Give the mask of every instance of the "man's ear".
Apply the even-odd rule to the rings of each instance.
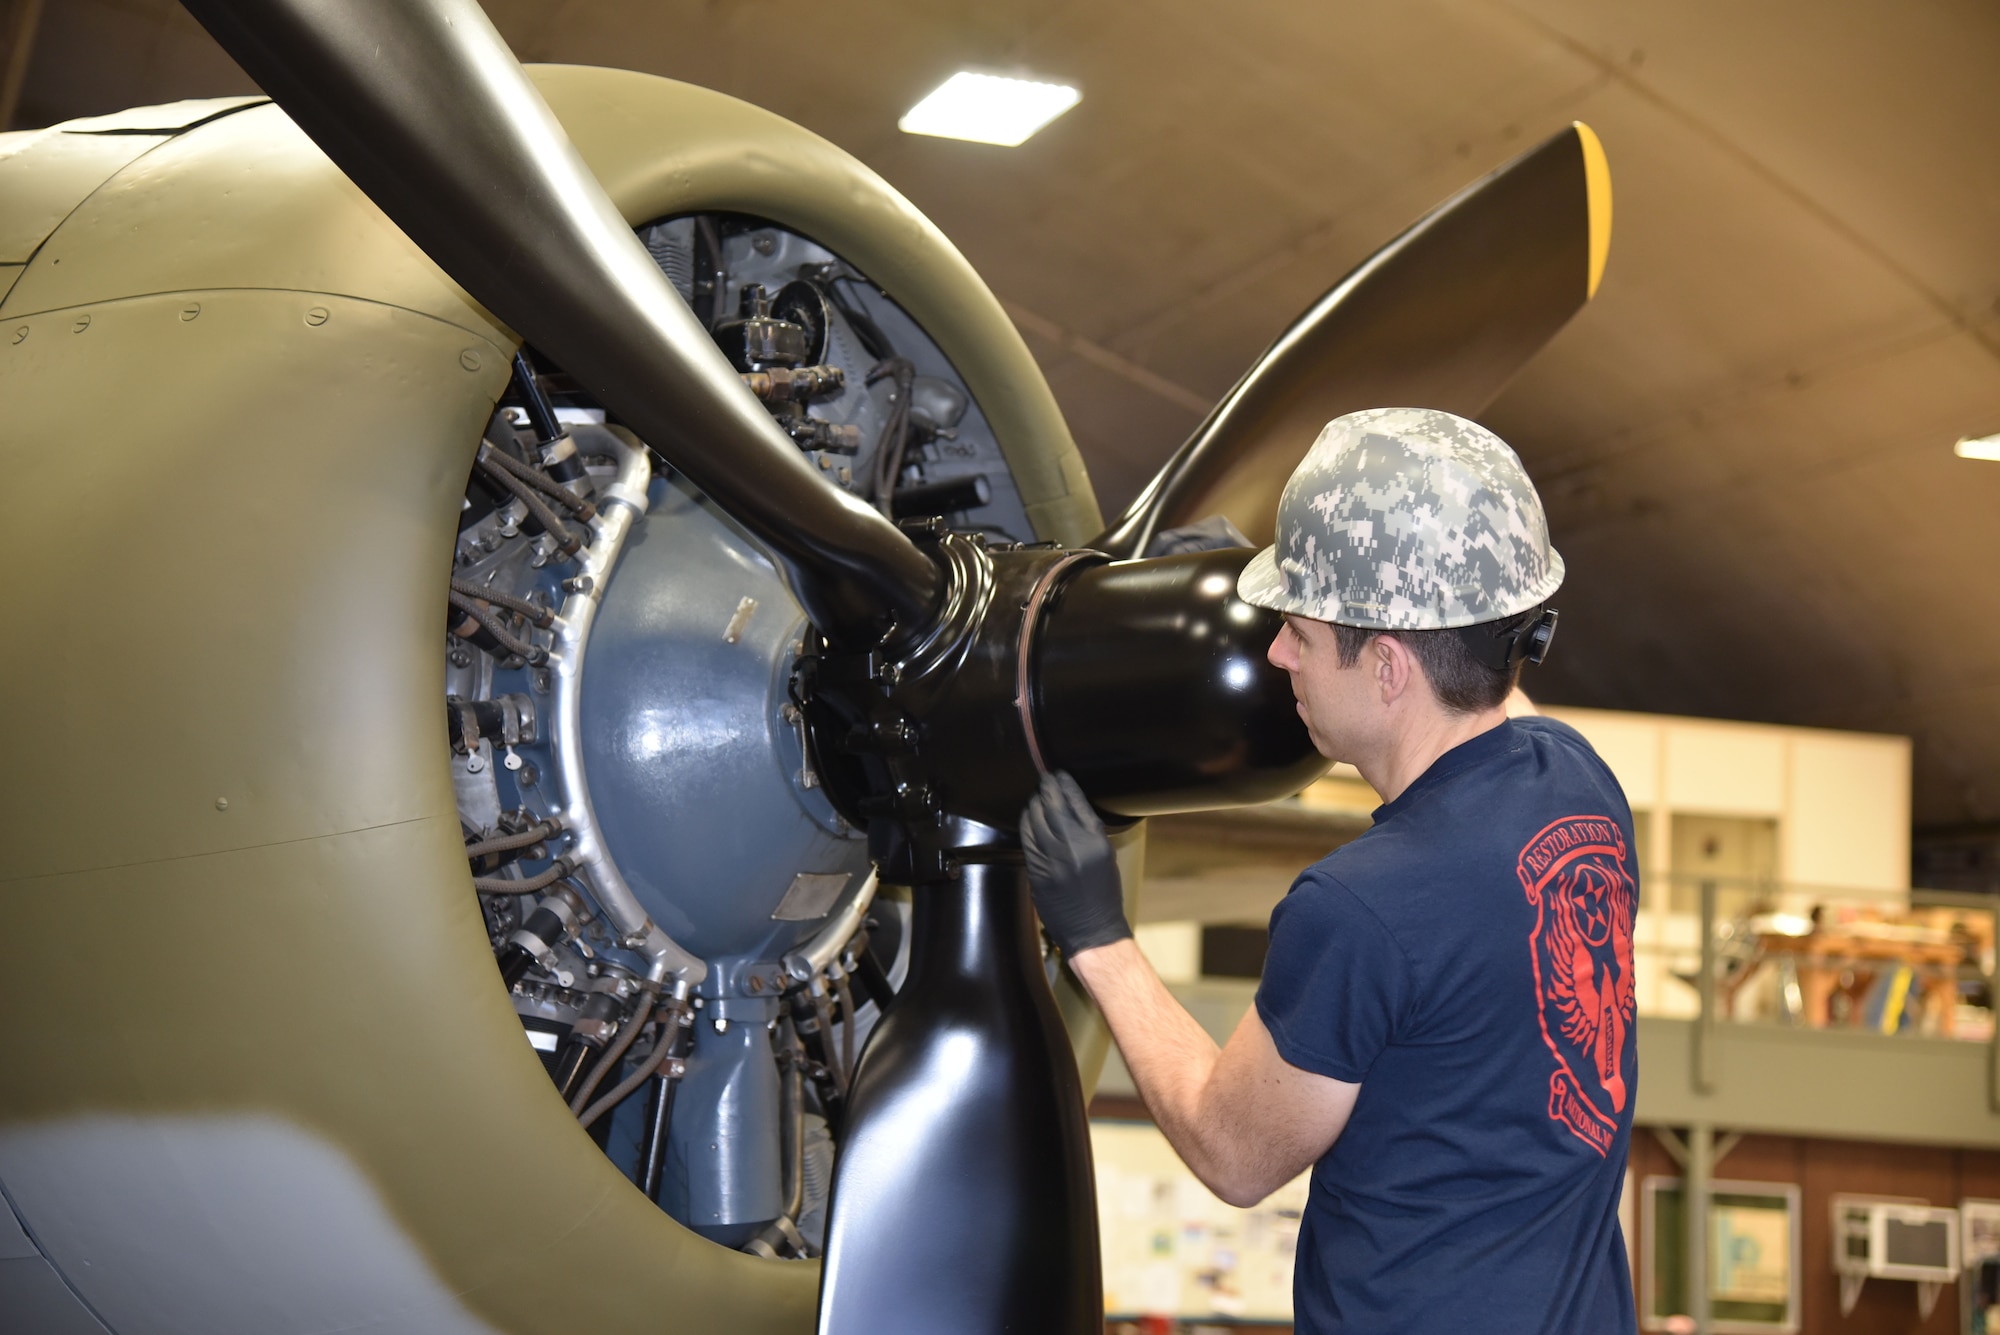
[[[1368,649],[1372,657],[1370,663],[1382,702],[1386,705],[1392,704],[1409,690],[1413,676],[1420,671],[1408,647],[1399,639],[1390,635],[1378,635],[1369,642]]]

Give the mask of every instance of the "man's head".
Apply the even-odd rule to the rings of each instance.
[[[1458,631],[1380,631],[1350,627],[1287,613],[1286,624],[1269,649],[1269,660],[1290,674],[1299,709],[1317,750],[1331,759],[1353,762],[1393,745],[1396,734],[1423,727],[1440,716],[1474,716],[1502,709],[1518,679],[1521,662],[1497,670],[1475,656]]]
[[[1238,583],[1243,599],[1287,614],[1287,627],[1271,648],[1272,661],[1292,674],[1302,711],[1322,752],[1339,757],[1362,738],[1341,739],[1352,726],[1389,727],[1415,703],[1451,714],[1481,714],[1500,708],[1513,688],[1523,661],[1539,661],[1554,624],[1542,605],[1563,579],[1563,561],[1550,545],[1540,499],[1515,454],[1498,437],[1473,422],[1438,410],[1393,408],[1351,413],[1328,424],[1289,481],[1280,503],[1275,544],[1250,562]]]

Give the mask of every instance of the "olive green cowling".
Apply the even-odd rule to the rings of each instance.
[[[148,137],[128,160],[45,193],[0,191],[0,238],[49,227],[25,254],[0,254],[0,473],[10,502],[0,552],[14,632],[1,676],[9,712],[0,777],[0,915],[11,950],[0,984],[0,1131],[88,1117],[256,1114],[300,1127],[355,1163],[444,1288],[494,1330],[532,1332],[810,1331],[819,1267],[755,1259],[697,1238],[648,1203],[594,1146],[555,1096],[500,987],[468,876],[440,724],[445,591],[464,480],[517,342],[417,251],[273,106],[233,104],[215,119]],[[1100,527],[1087,479],[1045,382],[995,299],[944,237],[880,179],[827,142],[746,103],[625,71],[536,69],[534,78],[629,221],[717,209],[762,215],[815,238],[850,260],[912,313],[958,367],[1001,442],[1039,537],[1081,543]],[[0,146],[0,171],[34,175],[34,154],[74,148],[52,135]],[[1090,1072],[1104,1040],[1072,993],[1067,1013]],[[15,199],[34,200],[48,222],[9,216]]]

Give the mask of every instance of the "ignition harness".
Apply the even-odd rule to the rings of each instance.
[[[579,1125],[586,1130],[602,1115],[616,1107],[675,1058],[679,1003],[670,1001],[657,1008],[659,1031],[653,1052],[633,1072],[579,1116]]]
[[[469,597],[454,587],[447,593],[450,605],[469,616],[505,650],[530,664],[539,666],[548,660],[548,651],[514,635],[502,622],[483,598]]]
[[[480,455],[474,463],[488,477],[501,485],[521,501],[566,557],[574,556],[581,547],[581,541],[566,527],[536,490],[488,458],[491,448],[482,442]]]
[[[454,577],[450,582],[450,589],[467,597],[481,600],[521,615],[537,628],[548,629],[554,624],[554,610],[528,600],[482,586],[467,580]]]
[[[593,1066],[589,1075],[570,1103],[572,1113],[581,1115],[592,1094],[607,1075],[616,1068],[650,1017],[652,992],[647,991],[612,1043]]]
[[[909,413],[915,375],[915,365],[907,358],[894,356],[880,362],[868,372],[864,383],[871,385],[883,379],[892,380],[892,405],[879,437],[873,467],[871,498],[883,515],[892,515],[894,492],[902,469],[908,437]]]
[[[562,826],[559,821],[550,820],[541,822],[519,833],[500,835],[465,845],[465,853],[469,861],[499,853],[530,847],[553,837],[561,832]]]
[[[841,1063],[847,1073],[847,1079],[851,1081],[855,1068],[855,1040],[856,1020],[854,1003],[846,971],[829,971],[829,976],[834,978],[841,1016]]]
[[[587,521],[596,515],[597,511],[593,502],[577,495],[538,469],[523,463],[482,440],[478,458],[480,462],[502,470],[560,504],[579,520]]]
[[[576,868],[564,858],[557,858],[542,872],[532,877],[520,879],[476,876],[472,878],[475,889],[480,893],[506,895],[520,895],[541,891],[574,874]]]

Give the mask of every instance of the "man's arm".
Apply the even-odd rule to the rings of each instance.
[[[1174,1149],[1203,1183],[1229,1204],[1250,1207],[1306,1169],[1330,1148],[1345,1126],[1361,1087],[1298,1069],[1280,1056],[1254,1005],[1249,1008],[1225,1047],[1220,1048],[1169,992],[1130,937],[1076,953],[1069,966],[1104,1013],[1141,1098]]]
[[[1243,1207],[1254,1204],[1317,1160],[1342,1132],[1361,1087],[1298,1069],[1282,1058],[1253,1005],[1222,1050],[1169,993],[1136,945],[1125,917],[1115,852],[1085,794],[1069,775],[1047,774],[1021,820],[1022,847],[1035,902],[1045,927],[1106,1018],[1144,1102],[1173,1147],[1201,1180],[1226,1201]]]

